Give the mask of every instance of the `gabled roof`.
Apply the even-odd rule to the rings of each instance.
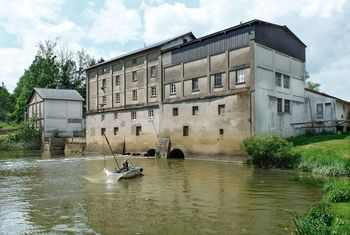
[[[76,90],[58,89],[38,88],[34,88],[31,95],[28,100],[27,103],[28,103],[32,96],[35,91],[42,99],[59,100],[63,100],[80,101],[84,101],[84,99]]]
[[[305,88],[305,90],[319,95],[335,99],[335,100],[340,101],[345,103],[350,104],[350,101],[348,101],[332,96],[322,92],[307,88]]]
[[[140,48],[136,50],[120,55],[105,61],[101,63],[96,64],[90,67],[85,69],[86,70],[88,70],[95,67],[100,66],[119,59],[138,53],[148,50],[163,46],[164,45],[172,41],[185,36],[189,36],[193,38],[193,39],[197,39],[196,38],[192,32],[190,32],[174,37],[170,38],[160,42],[143,47],[145,48]]]

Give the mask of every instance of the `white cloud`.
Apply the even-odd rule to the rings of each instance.
[[[152,42],[159,41],[164,39],[191,31],[200,36],[220,30],[237,24],[242,19],[244,14],[241,10],[246,1],[239,0],[234,1],[228,0],[218,0],[214,1],[210,0],[201,0],[198,7],[188,7],[182,3],[176,3],[172,4],[166,3],[160,4],[156,6],[147,6],[145,3],[144,10],[144,37],[147,42]]]
[[[64,2],[61,0],[48,0],[44,1],[40,0],[8,1],[0,1],[0,27],[10,34],[15,35],[20,46],[17,48],[0,48],[0,54],[1,58],[7,58],[0,61],[0,80],[3,81],[10,90],[14,89],[19,78],[30,64],[34,58],[37,50],[36,46],[39,41],[44,41],[48,39],[53,40],[59,38],[72,44],[78,44],[78,42],[84,34],[82,28],[59,14],[61,7]]]
[[[129,40],[138,40],[140,36],[141,24],[141,17],[136,10],[126,8],[122,0],[106,0],[103,9],[97,12],[90,10],[87,13],[93,23],[88,33],[88,38],[92,39],[95,43],[116,42],[126,43]]]

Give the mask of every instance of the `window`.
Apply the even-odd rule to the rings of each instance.
[[[106,86],[106,79],[102,79],[101,82],[101,89],[104,89]]]
[[[291,112],[290,100],[285,99],[284,102],[284,112],[288,113],[292,113]]]
[[[106,104],[106,96],[102,96],[102,104]]]
[[[151,88],[151,97],[156,97],[157,96],[156,87],[154,86],[152,87]]]
[[[148,113],[149,119],[152,119],[154,116],[154,109],[149,109]]]
[[[133,71],[132,74],[132,81],[134,82],[138,80],[137,73],[137,71]]]
[[[104,121],[105,119],[105,114],[101,114],[101,121]]]
[[[156,77],[157,75],[157,66],[152,66],[151,69],[151,77]]]
[[[106,132],[105,128],[101,128],[101,136],[105,135],[105,130]]]
[[[115,78],[115,85],[118,86],[120,85],[120,77],[118,74]]]
[[[118,112],[114,112],[114,119],[118,119]]]
[[[280,113],[282,112],[282,99],[281,98],[277,98],[277,112]]]
[[[183,136],[189,136],[189,126],[183,126]]]
[[[199,91],[199,87],[198,78],[194,78],[193,80],[192,78],[192,91]]]
[[[132,111],[131,114],[131,118],[132,120],[136,120],[137,118],[137,116],[136,111]]]
[[[142,130],[141,126],[136,126],[136,136],[140,136],[142,131]]]
[[[118,135],[119,129],[118,127],[114,127],[114,135]]]
[[[323,104],[316,104],[316,113],[317,119],[323,119]]]
[[[115,101],[116,103],[120,103],[120,93],[116,93],[115,96]]]
[[[245,81],[244,70],[240,69],[241,70],[237,70],[236,73],[236,84],[241,84],[245,83]]]
[[[137,98],[137,90],[133,90],[132,93],[132,98],[133,100],[137,100],[138,96]]]
[[[218,105],[218,114],[221,115],[225,113],[225,106],[223,103],[222,105]]]
[[[222,74],[215,74],[214,77],[214,88],[222,87]]]
[[[135,59],[132,59],[132,64],[135,65],[137,64],[137,58],[133,58]]]
[[[192,115],[198,115],[199,111],[199,107],[197,106],[193,106],[192,109]]]
[[[176,107],[174,108],[173,109],[173,116],[178,116],[178,108]]]
[[[222,135],[224,134],[224,129],[219,129],[219,134]]]
[[[282,75],[281,74],[276,72],[275,75],[275,86],[280,87],[282,86]]]
[[[291,88],[290,87],[290,77],[286,75],[283,75],[283,87],[287,89]]]
[[[175,83],[171,83],[170,86],[170,93],[171,95],[175,95],[176,93],[176,84]]]

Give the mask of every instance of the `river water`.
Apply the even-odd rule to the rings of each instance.
[[[163,234],[269,234],[290,234],[293,228],[292,217],[293,212],[302,213],[321,197],[320,189],[301,184],[295,180],[298,172],[278,170],[260,170],[248,166],[231,163],[194,160],[179,160],[130,158],[131,163],[143,167],[145,176],[117,181],[103,174],[104,162],[107,169],[111,170],[115,167],[114,158],[98,156],[86,158],[82,157],[40,157],[33,154],[26,156],[13,154],[9,156],[0,152],[0,234]],[[120,163],[123,158],[117,158]]]

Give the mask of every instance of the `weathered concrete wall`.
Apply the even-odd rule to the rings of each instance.
[[[173,104],[164,104],[161,115],[160,137],[170,138],[172,146],[181,146],[189,154],[230,154],[228,155],[242,154],[240,147],[241,140],[250,135],[250,102],[249,93],[240,94],[208,99],[197,100],[193,101],[180,102]],[[225,105],[225,110],[223,114],[218,114],[218,105]],[[183,136],[183,127],[188,125],[189,131],[189,136]],[[192,109],[193,106],[198,106],[198,114],[193,116]],[[178,116],[173,116],[173,108],[178,108]],[[219,133],[222,128],[222,134]]]
[[[290,124],[302,122],[308,119],[307,110],[307,106],[305,106],[305,94],[304,90],[305,86],[304,67],[304,63],[289,56],[285,55],[266,47],[254,43],[255,67],[254,69],[255,91],[254,95],[255,99],[255,114],[254,118],[255,122],[255,132],[257,135],[270,134],[277,134],[283,136],[291,136],[301,134],[303,130],[297,129]],[[276,73],[278,73],[289,76],[289,88],[284,87],[283,81],[283,77],[280,86],[276,85]],[[277,100],[282,99],[282,108],[281,112],[277,112]],[[285,111],[285,103],[290,101],[290,112]]]
[[[125,110],[117,111],[117,119],[114,112],[104,113],[104,120],[101,120],[101,114],[92,114],[87,116],[87,126],[86,135],[87,151],[93,152],[96,151],[109,151],[108,146],[104,138],[101,134],[101,129],[105,127],[106,135],[109,140],[113,150],[117,153],[121,153],[123,149],[124,137],[125,139],[126,147],[126,151],[133,152],[141,152],[156,148],[157,139],[157,135],[159,131],[159,109],[155,107],[150,108],[145,108],[130,110]],[[131,119],[131,111],[135,111],[137,116],[135,120]],[[136,127],[141,126],[141,132],[139,136],[136,135]],[[154,115],[153,119],[149,117],[149,109],[153,109]],[[118,128],[118,132],[114,134],[114,128]]]

